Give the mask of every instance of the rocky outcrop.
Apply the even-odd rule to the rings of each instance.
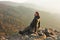
[[[35,34],[33,33],[29,35],[23,35],[23,36],[20,34],[23,40],[60,40],[60,32],[58,32],[58,31],[51,28],[47,28],[43,29],[39,29],[37,33],[39,34]]]
[[[60,32],[59,32],[56,30],[54,30],[50,28],[47,28],[43,29],[39,29],[37,33],[38,34],[32,33],[28,35],[26,34],[22,35],[18,33],[19,34],[11,35],[1,36],[0,39],[3,40],[60,40]]]

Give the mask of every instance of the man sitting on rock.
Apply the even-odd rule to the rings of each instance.
[[[39,30],[40,24],[40,17],[38,12],[36,12],[34,16],[35,16],[33,20],[30,25],[31,28],[33,29],[34,33],[37,33],[38,28]]]
[[[38,12],[35,12],[33,21],[31,23],[29,27],[24,30],[19,32],[21,34],[28,33],[29,35],[29,32],[33,32],[33,33],[37,34],[37,30],[39,29],[40,25],[40,17]]]

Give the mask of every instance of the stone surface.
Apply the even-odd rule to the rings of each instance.
[[[0,36],[0,40],[60,40],[60,32],[54,30],[52,31],[51,29],[48,29],[48,30],[45,29],[43,30],[43,29],[40,30],[37,32],[38,33],[38,35],[33,33],[31,35],[21,35],[22,34],[8,35],[8,36]],[[49,36],[46,36],[46,34],[44,32],[47,32],[49,30],[49,32],[47,33]],[[51,32],[53,32],[54,35],[51,34]],[[49,34],[48,33],[49,33]],[[56,33],[56,34],[55,34]]]

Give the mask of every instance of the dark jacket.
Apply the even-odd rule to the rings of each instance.
[[[19,31],[19,33],[23,35],[24,34],[29,34],[33,33],[33,29],[35,33],[37,30],[38,27],[39,29],[40,25],[40,19],[39,21],[40,17],[39,16],[35,16],[29,27],[25,28],[23,31]]]
[[[36,32],[37,28],[41,27],[40,26],[40,16],[35,16],[33,20],[30,25],[30,26],[34,31],[34,28]]]

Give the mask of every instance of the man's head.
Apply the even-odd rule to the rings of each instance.
[[[39,13],[37,12],[35,12],[34,16],[39,16]]]

